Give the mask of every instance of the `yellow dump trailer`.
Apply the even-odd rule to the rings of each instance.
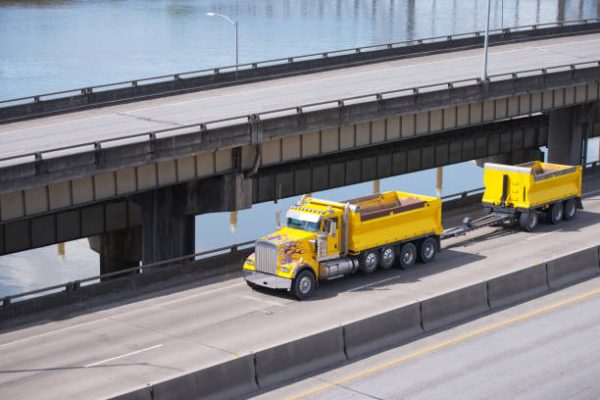
[[[311,198],[304,198],[287,212],[287,225],[275,232],[256,241],[255,253],[249,256],[243,267],[245,280],[252,287],[260,286],[291,291],[299,299],[308,298],[313,292],[319,279],[333,279],[354,273],[359,270],[369,274],[378,268],[390,268],[395,264],[404,268],[414,265],[417,259],[424,263],[432,261],[439,248],[439,237],[443,230],[441,222],[441,199],[396,191],[392,191],[342,202],[336,202]]]
[[[556,224],[563,219],[570,220],[575,216],[577,209],[581,209],[581,193],[582,171],[581,166],[567,166],[536,161],[513,166],[489,163],[484,164],[484,176],[485,192],[482,200],[483,204],[494,212],[513,214],[523,230],[532,231],[537,224],[540,212],[547,215],[551,223]]]

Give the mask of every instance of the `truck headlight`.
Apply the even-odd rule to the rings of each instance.
[[[287,273],[291,270],[287,267],[280,266],[279,269],[280,272]]]
[[[255,264],[255,260],[253,259],[247,259],[246,262],[248,265],[253,265]]]

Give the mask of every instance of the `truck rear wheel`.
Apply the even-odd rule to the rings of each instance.
[[[387,246],[389,247],[385,247],[381,250],[380,259],[380,267],[383,269],[388,269],[392,267],[394,263],[396,252],[395,247],[391,247]]]
[[[552,204],[549,212],[550,222],[553,224],[557,224],[562,220],[563,216],[563,209],[562,202],[557,202],[553,204]]]
[[[379,263],[379,257],[376,251],[370,250],[364,253],[360,261],[359,268],[363,273],[368,274],[372,273],[376,270]]]
[[[298,273],[296,277],[293,282],[292,288],[294,296],[299,300],[303,300],[311,297],[315,289],[316,284],[316,280],[314,274],[310,270],[306,269]]]
[[[566,220],[570,220],[574,218],[576,214],[577,210],[577,206],[576,203],[574,199],[570,199],[563,202],[563,214],[564,212],[563,218]]]
[[[519,215],[519,227],[526,232],[530,232],[534,230],[537,225],[538,221],[538,214],[534,209],[529,212],[524,212]]]
[[[421,240],[418,247],[418,256],[419,260],[423,263],[428,263],[432,261],[435,257],[437,249],[437,243],[435,239],[431,237],[428,237]]]
[[[417,248],[413,243],[409,242],[401,246],[399,254],[399,264],[402,269],[407,269],[415,265],[417,256]]]

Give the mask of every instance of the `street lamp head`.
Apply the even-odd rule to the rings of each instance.
[[[206,15],[208,16],[212,16],[210,17],[217,15],[215,13],[211,12],[207,12]]]

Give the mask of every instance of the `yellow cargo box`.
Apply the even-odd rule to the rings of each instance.
[[[350,204],[357,206],[357,212],[350,212],[349,223],[349,233],[348,250],[352,253],[358,253],[365,250],[382,246],[391,243],[404,241],[408,239],[432,235],[440,235],[443,230],[441,222],[441,200],[437,198],[397,191],[393,191],[352,200]]]
[[[536,161],[513,166],[489,163],[484,164],[484,179],[485,191],[482,201],[486,206],[511,208],[522,211],[536,209],[553,203],[571,198],[580,198],[582,174],[581,166],[569,166]]]

